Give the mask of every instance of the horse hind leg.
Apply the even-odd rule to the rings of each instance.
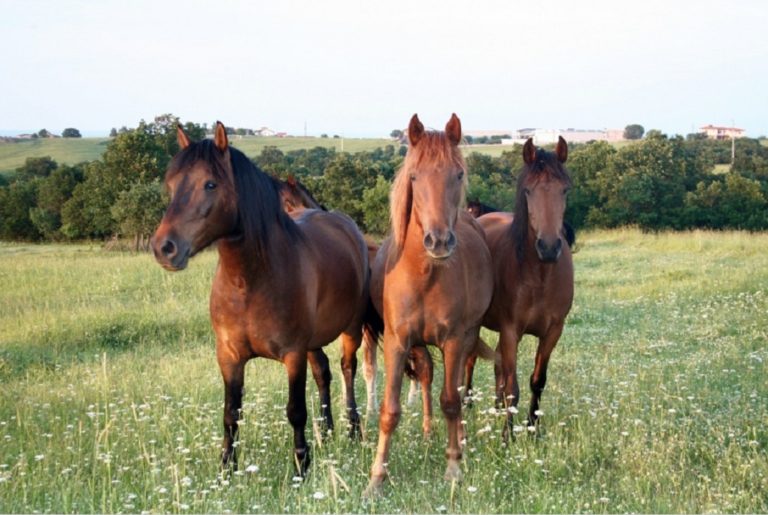
[[[366,414],[369,416],[374,413],[378,406],[376,389],[377,379],[377,342],[373,336],[366,331],[363,332],[364,356],[363,372],[366,383],[367,397]]]
[[[434,367],[432,359],[428,349],[424,346],[416,346],[411,348],[410,353],[410,364],[412,377],[411,386],[416,385],[420,386],[422,403],[422,427],[424,438],[429,437],[431,433],[433,414],[431,387],[433,380],[433,373]],[[412,400],[409,398],[409,405]],[[409,390],[409,397],[411,393]]]
[[[283,357],[283,362],[287,370],[289,391],[286,411],[287,417],[294,431],[294,461],[298,475],[304,478],[311,462],[310,451],[305,435],[305,431],[307,419],[306,398],[306,386],[307,356],[306,352],[292,352]]]
[[[330,388],[332,377],[328,358],[322,349],[309,352],[308,357],[311,367],[314,379],[318,387],[321,407],[321,413],[323,420],[322,435],[326,434],[334,429],[334,425],[331,407],[331,397]]]
[[[362,337],[361,330],[351,332],[346,332],[341,335],[342,345],[342,351],[341,366],[344,379],[345,397],[346,406],[349,423],[349,434],[350,438],[361,438],[362,434],[355,396],[354,387],[354,383],[357,367],[357,358],[356,353],[361,344]]]
[[[518,347],[520,336],[517,332],[510,328],[502,328],[499,339],[500,363],[495,364],[497,397],[496,402],[497,409],[506,409],[506,423],[503,430],[502,437],[504,441],[508,441],[514,422],[514,416],[517,412],[517,408],[519,401],[519,387],[516,367]]]

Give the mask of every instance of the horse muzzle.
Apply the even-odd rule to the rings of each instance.
[[[453,230],[449,229],[444,231],[432,230],[425,233],[423,244],[427,253],[431,258],[438,259],[446,259],[452,254],[456,247],[457,243],[456,235]]]
[[[186,268],[191,254],[191,248],[190,244],[184,241],[179,241],[167,236],[158,238],[156,235],[151,241],[151,246],[156,260],[162,267],[169,271],[179,271]]]
[[[547,242],[544,238],[538,238],[536,241],[535,246],[537,253],[541,261],[547,263],[552,263],[558,260],[562,253],[562,238],[557,238],[551,242]]]

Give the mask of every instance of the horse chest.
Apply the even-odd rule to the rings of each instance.
[[[251,292],[243,280],[242,287],[217,287],[215,283],[211,296],[211,316],[212,324],[217,336],[217,344],[237,350],[240,355],[256,356],[277,359],[297,345],[304,345],[311,336],[297,321],[307,319],[303,302],[286,302],[285,297],[278,295],[263,295],[258,288]],[[238,285],[238,280],[234,279],[233,284]]]

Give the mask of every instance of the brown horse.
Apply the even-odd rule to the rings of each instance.
[[[538,418],[540,399],[546,383],[548,362],[563,330],[566,317],[571,307],[574,291],[572,258],[568,235],[563,222],[567,193],[572,182],[564,165],[568,150],[564,139],[560,138],[554,153],[537,149],[530,138],[523,147],[524,167],[518,179],[515,213],[492,213],[477,219],[486,231],[486,238],[493,260],[494,293],[492,302],[483,320],[483,325],[500,333],[498,350],[501,355],[501,366],[497,373],[497,403],[509,409],[504,434],[507,438],[519,400],[519,388],[516,371],[518,343],[524,334],[531,334],[539,338],[534,369],[529,381],[532,394],[527,423],[534,427]]]
[[[224,126],[218,122],[214,139],[192,143],[180,127],[177,132],[181,150],[171,162],[165,180],[172,200],[153,238],[152,244],[156,259],[165,268],[172,271],[184,269],[192,256],[217,241],[219,260],[210,296],[210,314],[216,337],[216,354],[225,385],[223,464],[237,466],[236,446],[239,412],[242,406],[245,364],[250,358],[263,357],[281,361],[287,369],[289,393],[287,415],[294,432],[295,463],[300,474],[304,475],[311,460],[305,434],[307,416],[305,390],[308,358],[320,387],[325,421],[332,428],[329,384],[331,379],[327,358],[321,349],[340,335],[343,347],[342,367],[347,393],[347,405],[351,435],[360,432],[353,387],[356,364],[355,353],[360,344],[364,312],[368,301],[368,263],[365,242],[353,221],[342,214],[304,210],[291,217],[282,209],[279,182],[260,171],[243,153],[229,146]]]
[[[477,340],[482,318],[490,302],[492,291],[491,261],[481,226],[462,208],[467,182],[465,163],[458,147],[461,138],[461,123],[454,113],[443,132],[427,132],[415,114],[408,127],[409,150],[392,186],[390,201],[392,233],[378,252],[371,280],[372,299],[384,319],[384,352],[386,371],[386,385],[380,412],[378,446],[366,495],[378,494],[384,480],[392,436],[401,416],[400,395],[405,364],[411,348],[431,344],[437,346],[443,354],[445,377],[440,403],[448,425],[448,438],[446,479],[459,480],[461,403],[459,388],[462,371],[467,355]]]
[[[325,211],[328,210],[315,199],[311,192],[297,179],[292,175],[280,184],[280,196],[284,209],[287,213],[291,213],[299,209],[317,209]]]
[[[478,218],[483,215],[494,212],[498,212],[499,209],[489,205],[483,203],[478,199],[476,198],[467,202],[467,210],[474,218]]]

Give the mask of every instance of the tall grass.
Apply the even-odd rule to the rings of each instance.
[[[768,357],[768,235],[697,232],[648,235],[632,230],[580,233],[576,265],[576,299],[566,329],[551,362],[539,436],[530,436],[521,424],[509,446],[499,441],[503,417],[493,409],[492,367],[480,363],[475,381],[481,396],[473,409],[464,412],[468,438],[464,456],[465,481],[453,485],[442,480],[446,435],[441,417],[437,415],[432,439],[421,438],[420,408],[407,406],[394,440],[384,497],[367,504],[360,499],[375,449],[377,416],[365,420],[364,442],[350,442],[342,430],[320,441],[311,428],[314,464],[304,482],[293,480],[290,427],[286,421],[287,381],[281,364],[257,359],[248,364],[238,472],[223,476],[218,468],[223,391],[214,355],[206,302],[217,255],[211,251],[195,258],[187,272],[166,274],[146,255],[111,253],[87,246],[0,246],[0,512],[469,512],[478,513],[523,512],[768,512],[768,386],[766,368]],[[521,345],[519,378],[526,386],[536,342],[527,337]],[[334,364],[334,410],[339,428],[343,426],[339,368]],[[315,386],[308,385],[311,417],[320,416]],[[358,398],[364,404],[364,386],[358,380]],[[328,349],[338,364],[337,344]],[[435,396],[442,382],[438,367]]]

